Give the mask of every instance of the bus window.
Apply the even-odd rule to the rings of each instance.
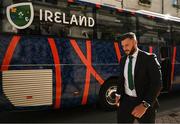
[[[81,38],[92,39],[93,37],[93,28],[89,28],[91,27],[88,28],[87,20],[86,22],[85,22],[81,25],[85,25],[83,26],[79,26],[71,25],[69,28],[69,33],[70,31],[69,35],[70,37]],[[74,15],[74,14],[78,16],[85,17],[89,17],[93,18],[93,8],[91,6],[83,5],[71,4],[68,6],[70,10],[69,14],[70,12],[70,15]]]
[[[172,26],[172,38],[173,42],[177,45],[180,45],[180,25],[178,23],[174,23]]]
[[[139,26],[138,24],[139,31],[138,29],[139,35],[139,42],[142,44],[149,44],[155,42],[157,43],[158,39],[158,35],[156,31],[155,32],[155,28],[156,22],[155,21],[144,16],[139,16],[138,18]]]
[[[46,3],[55,4],[55,6],[58,2],[58,0],[32,0],[34,1],[38,1],[43,2],[44,1]],[[64,0],[62,0],[62,1],[63,1]]]
[[[127,14],[127,12],[118,12],[115,10],[113,10],[101,8],[102,9],[97,10],[97,39],[110,40],[117,40],[117,37],[122,34],[130,31],[137,32],[135,31],[136,25],[136,18],[133,16]]]
[[[57,5],[55,4],[57,4],[57,0],[45,0],[45,2],[53,4]]]
[[[3,8],[2,1],[0,1],[0,27],[2,27],[2,23],[3,15],[3,11],[2,6]],[[2,28],[0,28],[0,32],[2,32]]]
[[[127,26],[127,30],[128,32],[132,32],[137,33],[136,26],[136,17],[133,15],[129,13],[126,15],[126,20],[128,21],[125,22],[125,26]]]
[[[140,16],[138,17],[139,25],[139,42],[143,44],[149,44],[153,45],[151,44],[158,45],[156,44],[168,45],[166,44],[170,43],[170,27],[167,20],[152,18],[151,18],[147,16]]]
[[[171,31],[170,33],[171,29],[170,25],[168,21],[163,19],[156,19],[156,27],[155,28],[158,33],[158,41],[160,46],[169,46],[171,43]]]

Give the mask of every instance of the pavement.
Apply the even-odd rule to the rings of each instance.
[[[170,110],[161,112],[157,112],[156,121],[156,123],[180,123],[180,106],[179,108],[175,108]]]

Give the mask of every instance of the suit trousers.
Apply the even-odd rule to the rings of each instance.
[[[140,104],[141,104],[142,101],[135,97],[131,97],[127,95],[123,96],[123,97],[120,102],[120,105],[117,110],[117,122],[120,123],[133,123],[136,118],[138,122],[141,123],[155,123],[155,112],[156,110],[154,108],[150,107],[146,110],[146,112],[140,119],[133,116],[131,113],[136,106]]]

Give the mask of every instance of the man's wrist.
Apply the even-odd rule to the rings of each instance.
[[[142,103],[144,107],[148,109],[151,105],[147,102],[143,100]]]

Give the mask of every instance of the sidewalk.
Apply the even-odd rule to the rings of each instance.
[[[157,123],[180,123],[180,107],[178,108],[172,109],[168,111],[160,112],[157,113],[156,122]]]

